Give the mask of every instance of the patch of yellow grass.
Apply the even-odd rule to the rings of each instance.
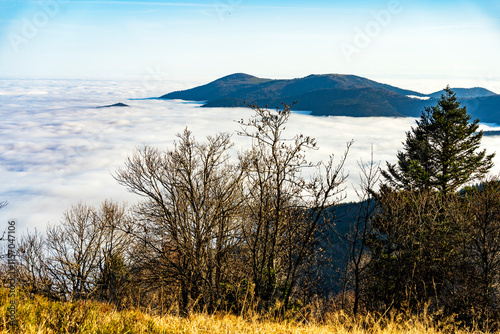
[[[262,320],[256,316],[242,317],[231,315],[219,315],[193,314],[186,318],[169,315],[163,316],[155,316],[136,310],[118,311],[108,304],[92,301],[71,303],[67,302],[54,302],[40,296],[29,297],[21,293],[18,298],[17,317],[19,325],[17,329],[9,328],[9,319],[7,315],[7,309],[9,305],[8,294],[6,290],[0,288],[0,305],[1,309],[0,328],[0,333],[52,334],[75,333],[109,334],[114,333],[132,334],[153,333],[171,334],[184,333],[205,333],[209,334],[228,333],[287,333],[316,334],[329,333],[378,334],[401,333],[468,333],[459,330],[452,325],[445,326],[443,330],[439,330],[427,319],[409,318],[402,316],[389,316],[381,319],[371,315],[355,318],[340,312],[330,315],[320,324],[308,324],[291,321],[276,322],[269,320]]]

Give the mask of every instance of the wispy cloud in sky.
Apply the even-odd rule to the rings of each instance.
[[[96,5],[121,5],[119,6],[127,5],[162,6],[188,7],[210,7],[214,4],[193,3],[185,2],[187,3],[171,2],[159,2],[143,1],[145,2],[139,1],[103,1],[95,0],[97,1],[87,0],[71,0],[70,3],[82,3]]]
[[[436,90],[449,83],[448,78],[463,72],[464,79],[474,73],[477,79],[468,81],[470,86],[477,86],[488,74],[498,74],[497,60],[500,55],[500,34],[500,6],[484,1],[428,1],[412,2],[400,0],[350,2],[346,1],[211,0],[186,2],[87,0],[73,1],[45,0],[41,1],[5,1],[0,3],[0,77],[75,78],[115,78],[141,74],[147,66],[161,66],[174,78],[190,78],[196,80],[212,79],[235,72],[245,72],[264,77],[299,77],[314,73],[345,73],[374,77],[394,78],[393,84],[398,84],[397,77],[402,74],[413,77],[414,84],[408,88],[419,90]],[[443,83],[431,88],[426,88],[426,80],[433,74],[443,77]],[[354,46],[353,53],[347,56],[342,47],[348,44]]]

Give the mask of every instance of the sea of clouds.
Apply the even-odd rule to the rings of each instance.
[[[65,209],[80,201],[96,206],[107,198],[132,205],[141,199],[118,184],[112,175],[136,149],[146,144],[166,149],[172,146],[177,134],[188,127],[199,141],[218,132],[233,133],[234,151],[248,149],[250,140],[235,134],[240,128],[236,120],[251,118],[252,110],[242,108],[200,108],[199,104],[180,101],[167,101],[141,98],[158,96],[171,91],[186,87],[186,83],[165,80],[146,87],[142,81],[27,80],[0,80],[0,201],[8,201],[8,206],[0,210],[0,226],[7,226],[8,219],[16,219],[21,231],[36,228],[43,229],[49,224],[58,224]],[[308,154],[311,161],[327,160],[330,154],[334,154],[337,162],[345,150],[347,141],[354,140],[345,167],[345,172],[350,174],[347,184],[347,200],[356,200],[353,189],[359,182],[359,161],[369,162],[372,146],[375,160],[385,167],[385,161],[395,163],[397,151],[401,149],[405,134],[415,123],[414,118],[377,118],[317,117],[296,113],[291,116],[286,132],[289,137],[297,133],[316,137],[320,148]],[[483,147],[493,153],[499,145],[500,137],[483,137]],[[131,107],[96,108],[118,102],[126,103]],[[499,126],[492,124],[481,124],[483,130],[500,130]],[[496,156],[493,174],[500,172],[500,156]]]

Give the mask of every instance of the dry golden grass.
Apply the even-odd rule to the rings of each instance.
[[[480,333],[476,331],[462,331],[451,324],[445,325],[441,324],[439,330],[425,317],[388,316],[383,318],[367,315],[356,319],[341,312],[329,315],[321,324],[289,321],[277,322],[260,318],[256,316],[239,317],[232,315],[219,315],[193,314],[187,318],[183,318],[169,315],[163,316],[155,316],[136,310],[118,311],[108,304],[91,301],[71,303],[63,302],[52,302],[41,296],[28,297],[22,293],[18,298],[17,317],[19,325],[16,330],[9,328],[9,320],[7,313],[9,302],[6,290],[0,289],[1,316],[0,323],[0,333],[52,334],[75,333],[129,333],[208,333],[212,334],[223,333],[312,333],[316,334],[327,333],[348,333],[359,334],[372,333],[376,334],[401,333]]]

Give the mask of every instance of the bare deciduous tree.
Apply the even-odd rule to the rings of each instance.
[[[241,237],[240,222],[242,175],[241,166],[229,164],[227,151],[232,147],[229,134],[219,134],[214,137],[208,137],[205,144],[196,142],[189,131],[185,130],[172,150],[163,153],[147,146],[126,161],[125,167],[119,170],[115,176],[118,182],[146,199],[137,207],[138,220],[134,223],[139,224],[138,231],[135,235],[139,240],[149,259],[143,259],[144,264],[151,268],[147,271],[155,279],[178,287],[181,295],[180,305],[183,313],[196,302],[211,309],[216,307],[223,294],[223,283],[230,281],[233,275],[239,275],[237,267],[233,263],[238,261],[236,247]]]
[[[48,259],[47,268],[53,281],[56,285],[59,294],[71,300],[84,298],[90,295],[96,287],[97,281],[97,274],[99,266],[101,246],[104,236],[104,229],[101,223],[97,217],[96,209],[80,203],[65,211],[61,225],[52,226],[47,229],[47,245]]]
[[[65,212],[60,225],[48,227],[45,238],[33,236],[27,238],[25,247],[32,247],[44,248],[47,257],[39,262],[52,286],[51,291],[62,298],[71,300],[95,297],[98,292],[109,301],[115,301],[117,288],[113,283],[117,261],[123,260],[125,256],[125,248],[128,244],[127,236],[124,231],[124,226],[129,220],[124,207],[106,200],[99,209],[80,203],[73,206]],[[25,262],[29,273],[30,263],[37,263],[27,255]]]
[[[373,191],[379,181],[380,177],[379,165],[373,161],[373,148],[370,161],[365,164],[361,159],[358,163],[360,170],[360,189],[355,189],[358,199],[357,205],[351,205],[352,209],[357,211],[349,215],[352,219],[350,220],[347,233],[336,233],[343,242],[341,246],[345,253],[343,257],[347,262],[345,265],[345,276],[346,284],[354,294],[353,308],[352,311],[355,316],[358,312],[363,287],[363,283],[367,278],[365,273],[369,263],[368,241],[372,234],[372,220],[376,212],[377,204],[373,197]]]
[[[345,177],[341,172],[349,148],[352,143],[348,143],[347,151],[341,158],[337,167],[333,166],[333,157],[324,165],[311,163],[306,159],[305,152],[317,148],[315,139],[300,134],[287,139],[283,133],[290,116],[290,106],[285,105],[282,110],[271,110],[253,105],[255,116],[248,121],[239,121],[242,128],[239,134],[253,139],[253,146],[243,157],[245,172],[246,215],[243,232],[245,243],[249,250],[248,261],[252,270],[251,274],[257,296],[264,301],[273,303],[275,299],[284,300],[285,310],[289,305],[290,298],[300,279],[302,270],[307,261],[314,257],[319,224],[322,220],[325,209],[337,203]],[[319,169],[317,175],[308,182],[301,170],[315,167]]]
[[[483,312],[484,319],[491,316],[492,312],[498,311],[498,302],[500,298],[499,284],[500,280],[500,181],[496,178],[490,178],[482,181],[478,186],[470,187],[462,192],[465,198],[461,206],[465,216],[464,227],[465,233],[463,233],[465,249],[460,250],[469,265],[467,273],[469,283],[464,292],[468,304],[474,305],[477,310]]]
[[[37,230],[32,233],[28,233],[21,238],[18,249],[18,257],[21,282],[29,292],[43,294],[53,298],[56,297],[52,292],[51,283],[47,269],[46,248],[44,235]]]
[[[101,206],[97,214],[97,218],[104,231],[101,247],[97,293],[101,299],[118,304],[122,298],[126,293],[129,283],[130,278],[129,269],[130,265],[129,250],[131,239],[130,234],[125,231],[125,227],[131,227],[131,218],[124,205],[120,205],[116,203],[106,200]]]

